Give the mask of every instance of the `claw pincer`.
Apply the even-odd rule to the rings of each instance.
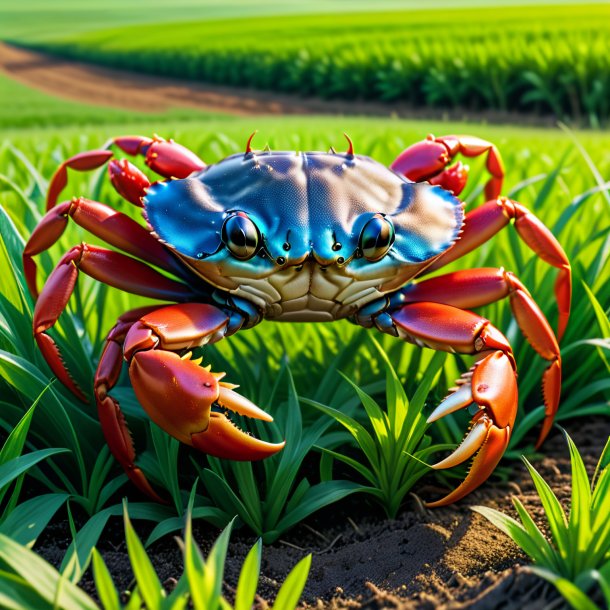
[[[453,467],[475,456],[471,469],[463,482],[449,494],[440,500],[428,503],[429,507],[443,506],[457,501],[472,491],[487,479],[494,470],[507,448],[517,412],[518,393],[515,372],[513,363],[505,353],[497,350],[479,361],[463,381],[462,385],[445,399],[428,418],[429,424],[452,412],[475,405],[478,409],[471,421],[472,427],[460,445],[451,455],[431,467],[441,469]]]
[[[228,316],[213,306],[192,303],[167,307],[144,316],[132,326],[125,338],[124,355],[129,365],[129,375],[138,400],[151,419],[160,427],[180,441],[214,456],[238,460],[256,460],[267,457],[280,450],[284,444],[269,443],[258,439],[239,429],[229,418],[229,412],[260,420],[272,421],[272,417],[244,397],[233,391],[234,386],[222,381],[225,374],[212,372],[209,367],[200,367],[198,361],[192,359],[190,350],[224,335]],[[181,357],[175,351],[186,351]]]

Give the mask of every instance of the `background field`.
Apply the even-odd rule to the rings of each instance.
[[[610,5],[586,5],[580,6],[482,8],[346,14],[339,19],[331,15],[292,16],[183,22],[172,25],[158,24],[108,29],[32,45],[59,55],[147,73],[177,76],[197,81],[327,98],[397,101],[415,107],[526,112],[553,116],[595,126],[605,121],[610,113]]]
[[[415,0],[379,0],[373,3],[367,0],[312,0],[305,3],[295,0],[268,0],[264,2],[249,2],[245,0],[225,0],[221,3],[210,0],[179,0],[170,4],[164,0],[134,1],[127,3],[121,0],[93,1],[85,3],[75,0],[57,0],[51,7],[46,0],[24,0],[18,3],[5,3],[0,8],[0,37],[30,41],[50,40],[79,32],[88,31],[130,24],[163,23],[169,33],[175,22],[190,20],[213,20],[217,19],[314,13],[334,13],[343,17],[351,13],[365,11],[374,12],[407,9],[411,11],[421,10],[422,3]],[[425,5],[426,10],[436,8],[442,13],[447,8],[489,5],[483,0],[428,0]],[[526,5],[552,5],[571,4],[570,0],[551,1],[511,0],[499,0],[495,6]],[[605,4],[604,0],[591,0],[588,4]]]

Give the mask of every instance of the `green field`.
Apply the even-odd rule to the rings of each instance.
[[[305,3],[297,0],[268,0],[264,2],[250,2],[246,0],[226,0],[221,3],[210,0],[178,0],[169,4],[166,0],[151,0],[144,4],[120,0],[92,1],[84,3],[79,0],[57,0],[50,5],[47,0],[24,0],[18,3],[4,3],[0,8],[0,39],[17,39],[30,42],[57,39],[71,34],[130,24],[163,23],[165,28],[170,32],[175,23],[186,20],[215,20],[227,18],[266,17],[281,15],[335,13],[344,16],[354,12],[369,12],[405,10],[416,11],[422,9],[422,3],[415,0],[379,0],[373,3],[367,0],[311,0]],[[436,8],[442,11],[456,7],[474,7],[489,6],[485,0],[429,0],[425,4],[426,9]],[[531,4],[548,5],[569,4],[574,0],[499,0],[494,6],[526,5]],[[604,4],[606,0],[590,0],[590,3]]]
[[[236,19],[175,23],[170,30],[165,23],[102,30],[34,46],[65,56],[142,72],[185,77],[191,80],[333,98],[368,99],[403,103],[415,107],[462,108],[470,110],[516,111],[548,114],[595,126],[605,121],[610,114],[610,5],[586,5],[576,6],[438,10],[402,12],[354,13],[337,18],[330,15]]]

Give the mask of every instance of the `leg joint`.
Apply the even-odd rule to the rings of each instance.
[[[159,338],[151,329],[141,322],[136,322],[129,330],[126,335],[123,350],[125,360],[129,362],[138,351],[144,351],[154,349],[159,343]]]

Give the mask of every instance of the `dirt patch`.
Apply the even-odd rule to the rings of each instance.
[[[517,495],[539,523],[543,524],[543,513],[529,475],[522,464],[516,462],[510,482],[489,482],[459,504],[432,510],[425,509],[416,495],[395,520],[384,519],[377,508],[363,497],[352,496],[347,500],[317,514],[290,532],[280,541],[264,548],[258,608],[265,608],[265,602],[273,599],[290,568],[307,553],[313,553],[312,569],[304,593],[306,608],[313,610],[363,609],[430,610],[532,610],[542,608],[557,610],[567,607],[551,585],[529,573],[525,566],[528,560],[510,540],[468,507],[480,504],[513,513],[510,496]],[[557,430],[544,446],[546,456],[534,465],[550,484],[564,506],[568,506],[570,494],[570,467],[567,447],[563,437]],[[127,559],[121,520],[114,519],[99,547],[117,584],[123,591],[131,585],[132,577]],[[610,431],[610,421],[600,418],[588,423],[576,422],[566,426],[580,450],[591,475]],[[171,590],[182,571],[181,555],[174,540],[168,538],[152,546],[150,553],[161,581]],[[230,598],[244,558],[255,538],[242,531],[233,535],[226,567],[226,594]],[[59,523],[45,535],[37,549],[40,554],[57,565],[70,541],[66,523]],[[195,527],[195,539],[207,553],[219,531],[199,521]],[[445,491],[430,486],[418,489],[422,497],[431,498]],[[89,573],[81,585],[92,594],[93,587]],[[147,535],[146,527],[136,522],[141,538]]]
[[[59,97],[86,103],[144,112],[160,112],[174,108],[193,108],[203,111],[245,116],[268,115],[303,115],[318,114],[333,115],[390,116],[418,119],[451,120],[529,125],[556,126],[556,118],[497,111],[471,111],[456,109],[449,112],[441,109],[410,107],[406,105],[352,100],[327,100],[261,91],[218,86],[158,76],[145,75],[68,60],[0,42],[0,71],[12,78],[29,86]]]

